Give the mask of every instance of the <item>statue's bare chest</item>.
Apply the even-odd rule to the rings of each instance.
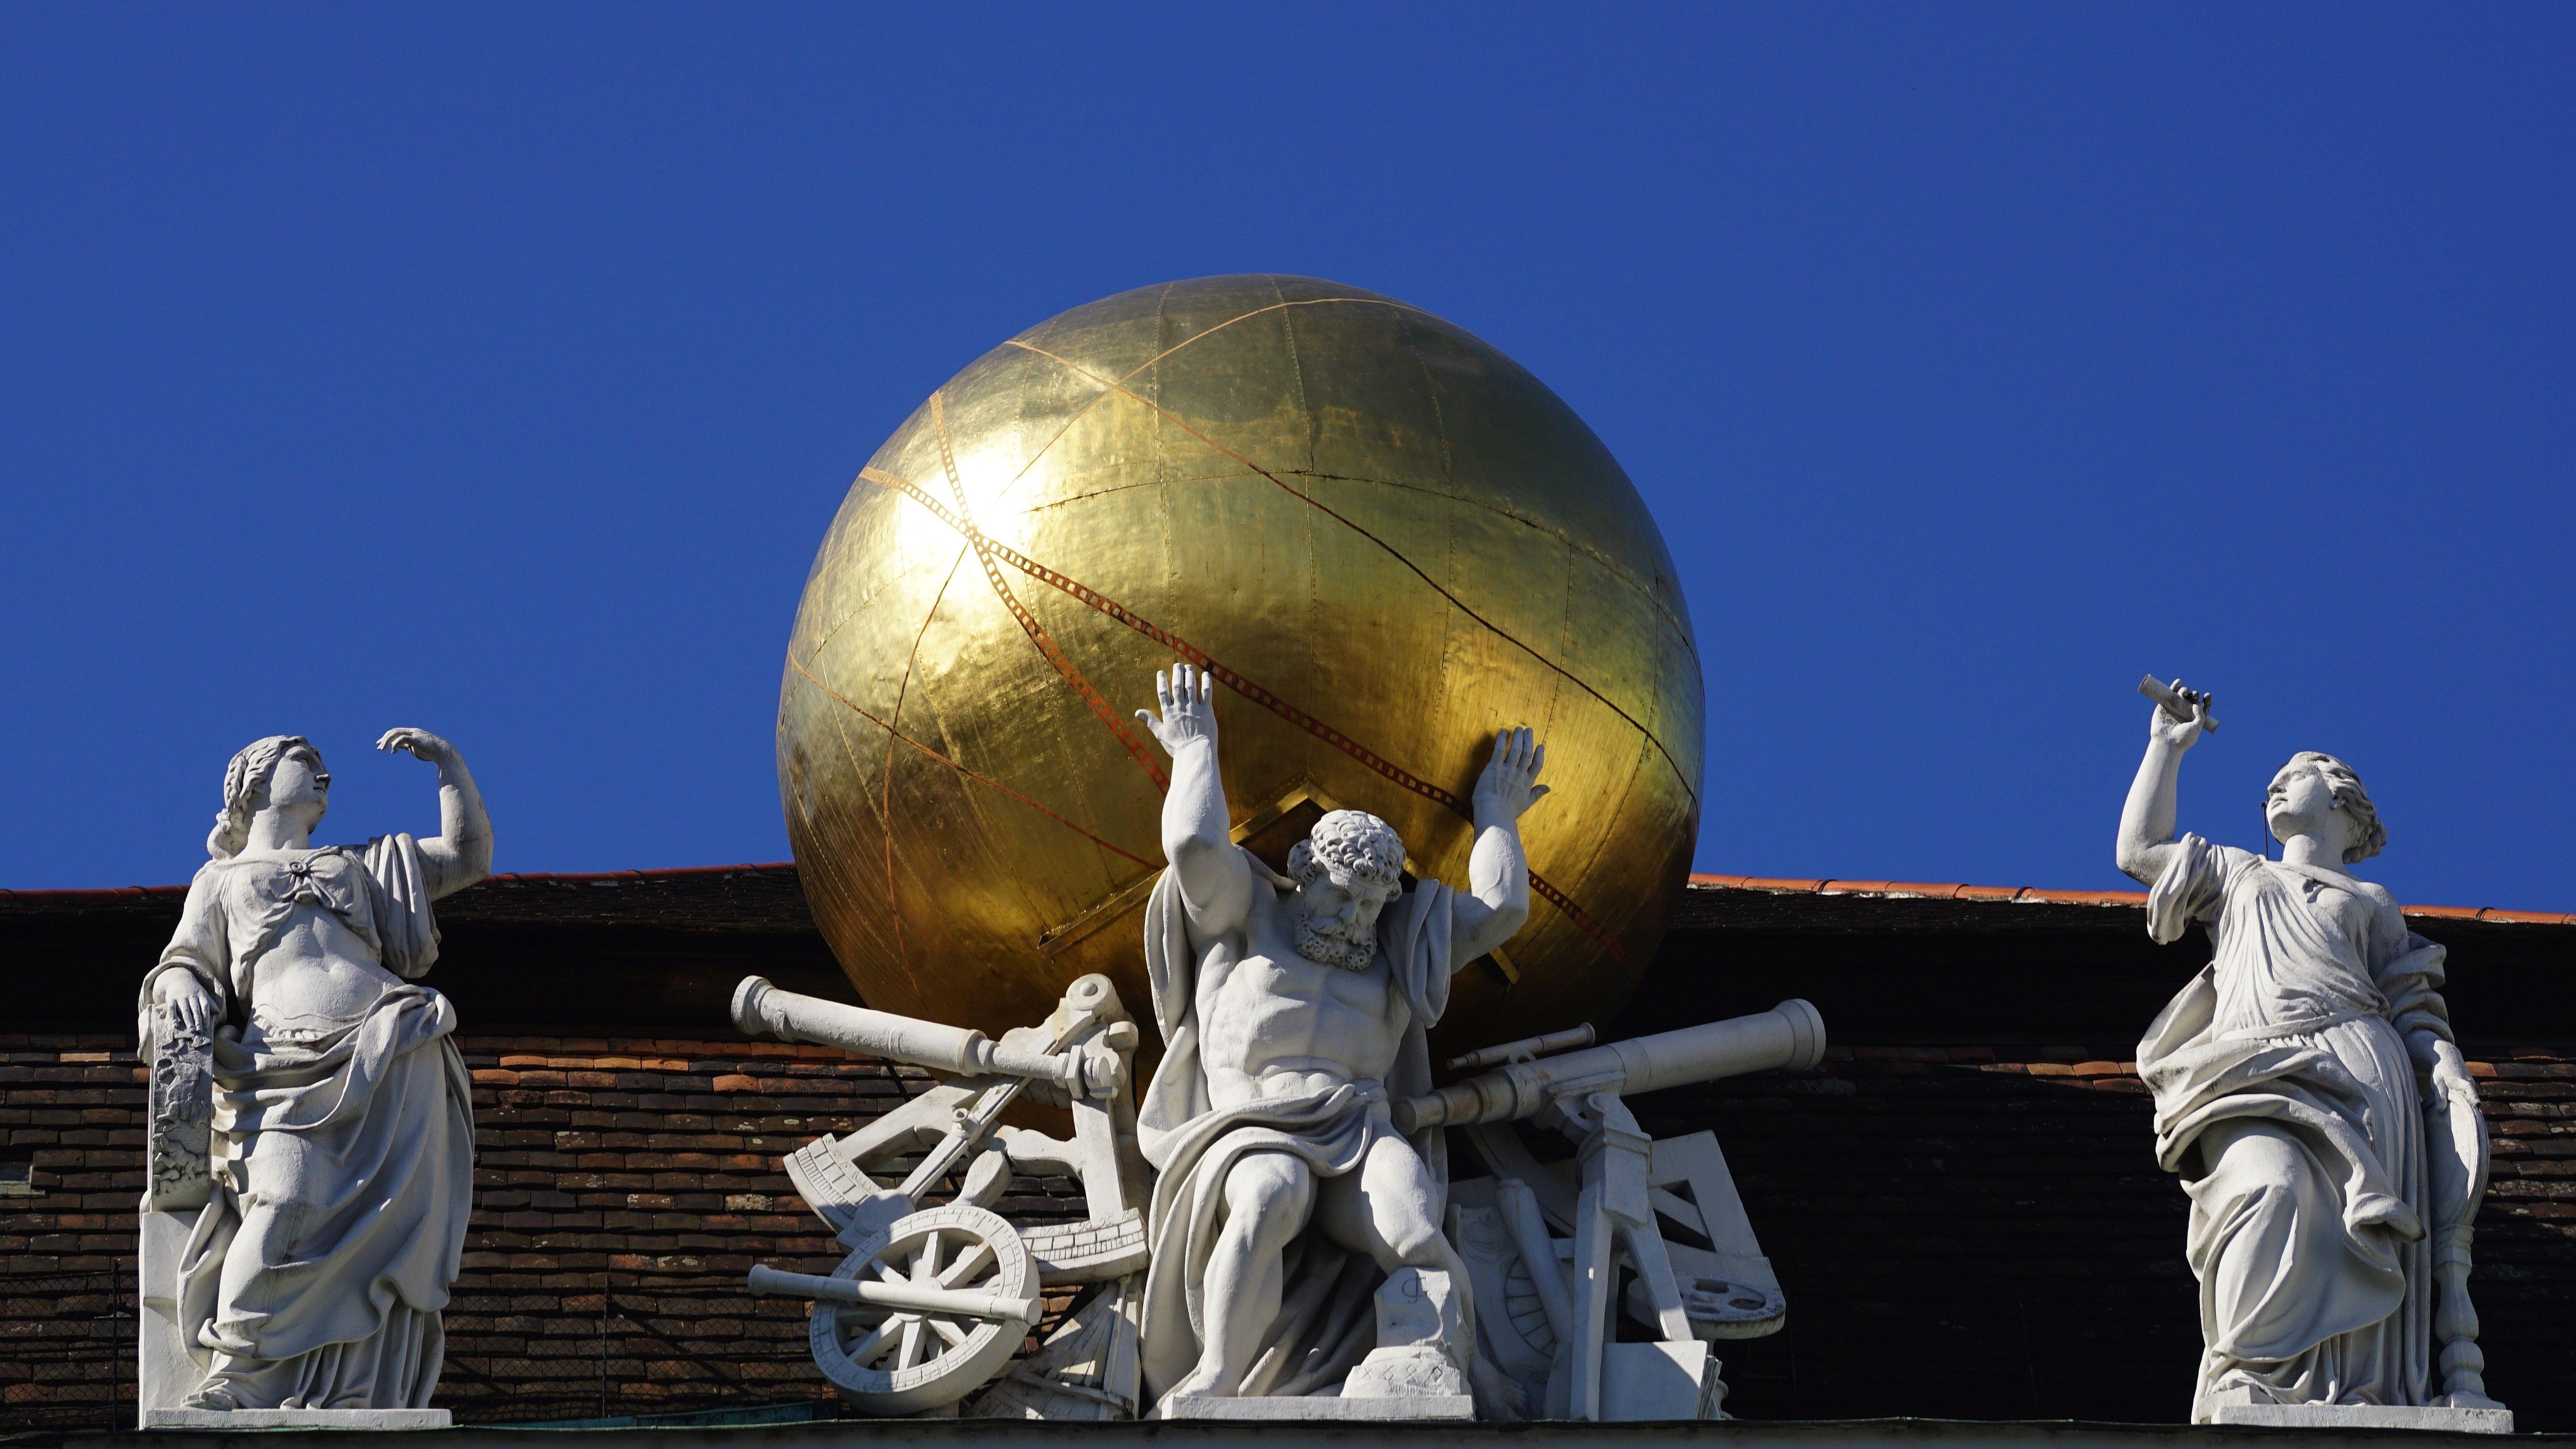
[[[1246,934],[1244,953],[1229,966],[1202,979],[1198,1003],[1209,1066],[1259,1074],[1270,1067],[1331,1063],[1351,1079],[1381,1077],[1390,1069],[1408,1014],[1382,953],[1366,969],[1354,970],[1315,962],[1296,953],[1284,920],[1265,912]]]

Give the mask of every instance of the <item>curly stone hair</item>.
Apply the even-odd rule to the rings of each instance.
[[[1307,839],[1291,847],[1287,872],[1301,887],[1332,871],[1389,886],[1399,883],[1405,857],[1404,846],[1394,829],[1380,818],[1356,810],[1336,810],[1321,817]]]
[[[251,818],[266,801],[269,785],[277,764],[296,748],[311,750],[310,742],[302,736],[271,736],[257,740],[234,755],[226,768],[223,806],[206,846],[211,859],[224,860],[237,854],[246,845]]]
[[[2380,853],[2385,847],[2387,834],[2357,774],[2338,758],[2321,752],[2303,751],[2291,756],[2289,767],[2304,764],[2313,768],[2325,782],[2337,805],[2353,819],[2357,835],[2356,843],[2345,852],[2345,863],[2356,863]]]

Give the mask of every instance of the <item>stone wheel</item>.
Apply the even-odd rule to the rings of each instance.
[[[982,1318],[963,1313],[899,1310],[874,1305],[816,1302],[810,1321],[811,1350],[819,1367],[853,1405],[880,1416],[910,1415],[957,1402],[995,1377],[1022,1344],[1029,1327],[1014,1319]],[[1020,1236],[1004,1219],[979,1207],[953,1205],[913,1213],[894,1222],[855,1249],[831,1274],[836,1277],[1027,1298],[1035,1293],[1036,1275]]]

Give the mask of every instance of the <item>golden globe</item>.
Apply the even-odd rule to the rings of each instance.
[[[1534,885],[1530,922],[1504,951],[1462,972],[1440,1039],[1455,1048],[1612,1017],[1637,980],[1684,885],[1699,815],[1703,682],[1670,554],[1632,483],[1589,427],[1535,377],[1474,336],[1414,306],[1318,279],[1255,274],[1150,286],[1071,310],[997,346],[941,387],[879,448],[852,486],[817,555],[796,619],[782,685],[777,744],[786,825],[815,919],[869,1006],[995,1032],[1042,1018],[1076,977],[1099,970],[1142,1010],[1142,907],[1161,860],[1159,815],[1168,764],[1133,712],[1152,703],[1154,671],[1185,659],[1217,674],[1226,788],[1237,838],[1273,865],[1325,809],[1360,808],[1389,820],[1407,844],[1409,870],[1463,884],[1472,837],[1467,798],[1497,729],[1527,723],[1546,741],[1549,794],[1522,819]]]

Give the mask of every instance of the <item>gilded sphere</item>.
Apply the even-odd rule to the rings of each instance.
[[[781,693],[777,753],[789,837],[816,920],[869,1006],[997,1032],[1041,1020],[1076,976],[1104,971],[1143,1016],[1142,904],[1162,861],[1159,819],[1168,762],[1134,714],[1153,703],[1155,672],[1186,658],[1215,672],[1224,784],[1237,837],[1273,863],[1327,809],[1366,809],[1397,828],[1413,873],[1467,884],[1471,792],[1498,730],[1526,723],[1545,741],[1548,794],[1521,820],[1534,882],[1530,921],[1503,952],[1460,973],[1441,1044],[1460,1049],[1613,1016],[1656,947],[1684,883],[1699,813],[1703,682],[1669,551],[1632,483],[1595,434],[1547,387],[1492,347],[1427,311],[1310,277],[1228,276],[1142,288],[1069,311],[994,348],[939,389],[876,451],[822,541],[795,622]]]

